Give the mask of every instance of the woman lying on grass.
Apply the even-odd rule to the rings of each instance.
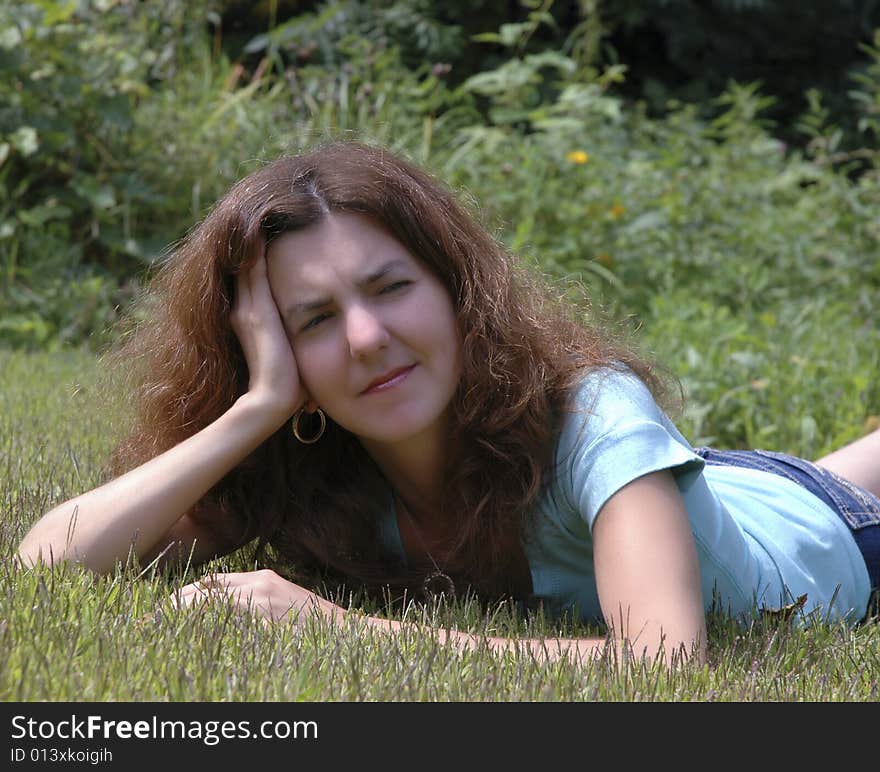
[[[24,562],[74,560],[97,572],[110,572],[133,548],[141,563],[188,560],[198,565],[256,540],[258,557],[269,547],[295,567],[299,583],[320,572],[372,591],[473,592],[484,599],[508,598],[606,623],[610,639],[636,656],[705,660],[707,610],[715,607],[746,618],[758,608],[779,609],[798,601],[801,619],[861,621],[880,575],[880,431],[813,463],[772,452],[693,449],[662,411],[664,385],[655,370],[626,346],[582,322],[471,218],[443,185],[385,150],[341,142],[268,166],[239,181],[166,262],[151,289],[146,319],[122,352],[137,376],[140,423],[116,451],[114,480],[52,509],[35,524],[18,549]],[[342,620],[348,611],[270,570],[213,575],[179,590],[178,603],[193,603],[210,590],[276,620],[309,613]],[[436,630],[437,637],[466,648],[487,643],[497,651],[525,645],[551,656],[590,657],[607,650],[604,637],[527,642]],[[396,623],[370,617],[367,624],[390,630]]]

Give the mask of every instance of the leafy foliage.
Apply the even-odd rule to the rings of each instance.
[[[850,319],[869,318],[878,281],[877,95],[880,91],[878,40],[861,48],[870,63],[852,75],[850,97],[859,115],[860,147],[849,146],[821,92],[812,90],[796,129],[808,140],[803,152],[778,140],[766,115],[775,102],[756,82],[731,82],[712,101],[711,120],[700,106],[671,100],[662,118],[622,98],[629,67],[622,63],[600,65],[599,46],[615,4],[583,0],[580,21],[560,47],[548,43],[564,33],[552,1],[528,0],[519,21],[506,21],[471,44],[486,51],[483,67],[468,78],[455,79],[444,63],[416,57],[451,54],[461,32],[419,0],[380,3],[334,0],[276,23],[249,40],[235,60],[222,53],[220,15],[228,4],[97,0],[77,4],[44,0],[4,11],[0,48],[5,74],[0,87],[0,342],[49,348],[82,341],[98,347],[110,339],[112,323],[152,264],[200,218],[230,183],[268,158],[341,135],[382,142],[426,164],[479,205],[480,215],[514,251],[560,280],[586,284],[594,303],[618,318],[648,327],[658,319],[658,296],[699,298],[703,312],[726,308],[735,316],[768,314],[777,319],[819,290],[850,310]],[[421,42],[397,34],[406,26]]]
[[[2,338],[17,343],[75,340],[103,328],[108,315],[104,310],[117,278],[136,269],[140,253],[129,215],[150,203],[150,191],[143,188],[131,144],[139,104],[185,69],[191,49],[203,45],[202,33],[191,21],[206,12],[208,3],[177,0],[157,5],[109,0],[82,2],[26,2],[0,6],[0,65],[4,71],[0,86],[0,255],[2,299],[9,312],[2,318]]]

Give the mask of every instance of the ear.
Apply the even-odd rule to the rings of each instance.
[[[312,397],[304,385],[302,386],[305,399],[300,408],[304,412],[311,414],[313,414],[318,410],[320,406]]]

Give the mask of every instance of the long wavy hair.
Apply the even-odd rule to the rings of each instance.
[[[443,513],[454,535],[444,570],[490,597],[521,596],[529,590],[515,578],[522,576],[521,539],[527,536],[529,512],[552,465],[556,440],[577,385],[588,371],[602,367],[629,367],[662,399],[664,379],[619,336],[584,321],[584,311],[509,254],[444,184],[413,164],[383,149],[355,142],[335,142],[267,165],[237,182],[165,260],[148,287],[138,323],[115,356],[130,371],[135,423],[112,457],[111,474],[118,474],[164,451],[218,419],[248,387],[247,364],[229,322],[235,276],[245,268],[257,240],[312,225],[334,211],[366,214],[395,237],[440,280],[454,302],[462,343],[462,375],[452,403]],[[387,586],[417,588],[425,576],[403,567],[382,550],[377,513],[390,502],[389,486],[356,437],[331,421],[317,445],[301,445],[286,425],[219,481],[189,514],[207,529],[219,522],[236,522],[237,533],[217,534],[241,544],[256,542],[256,558],[266,558],[266,547],[284,560],[294,578],[334,575],[373,591]]]

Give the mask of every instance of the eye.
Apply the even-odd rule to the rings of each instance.
[[[409,285],[413,282],[406,280],[401,280],[388,285],[384,287],[380,290],[380,294],[386,294]]]
[[[332,315],[328,313],[323,313],[314,317],[307,322],[301,329],[301,331],[306,331],[314,328],[319,325],[319,324]]]

